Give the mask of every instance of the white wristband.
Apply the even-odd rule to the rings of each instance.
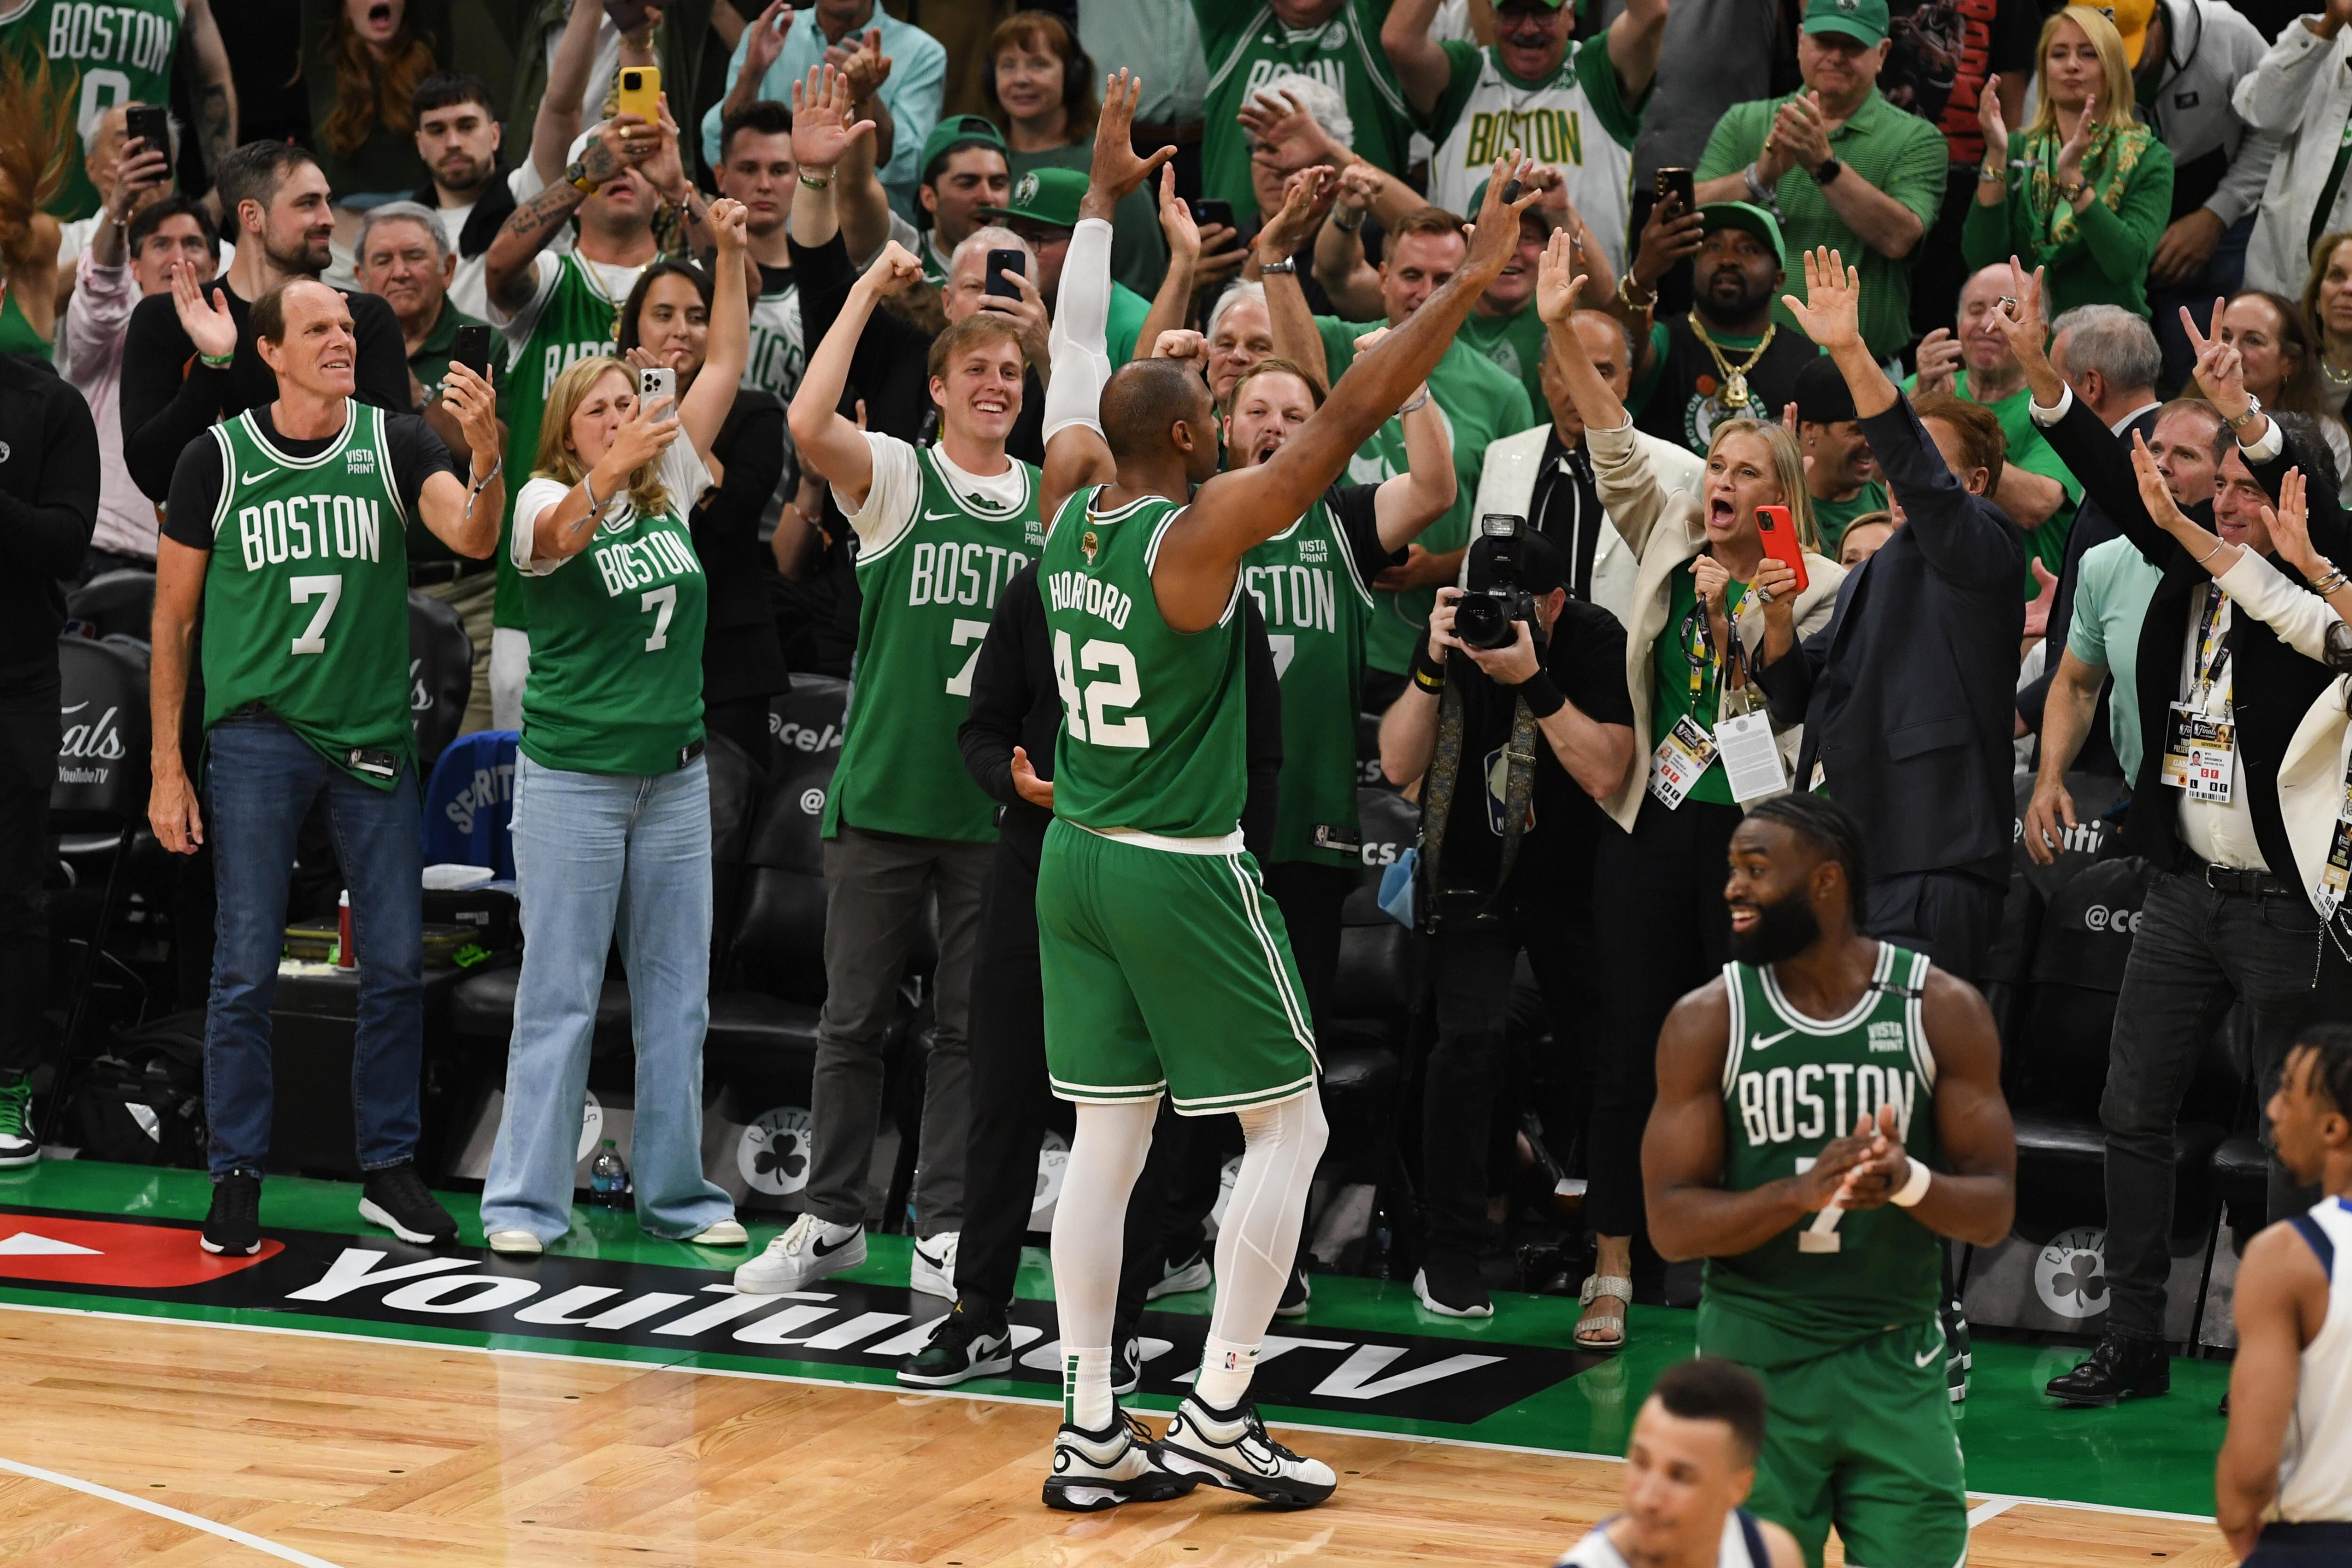
[[[1891,1194],[1888,1201],[1898,1207],[1909,1208],[1916,1205],[1924,1197],[1931,1184],[1933,1172],[1922,1162],[1915,1158],[1909,1161],[1909,1175],[1901,1189]]]

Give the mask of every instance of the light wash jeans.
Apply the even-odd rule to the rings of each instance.
[[[708,966],[713,919],[709,778],[704,761],[659,777],[591,774],[547,768],[519,753],[513,786],[512,835],[526,947],[517,994],[505,1101],[479,1211],[485,1232],[521,1228],[551,1242],[569,1230],[593,1025],[609,944],[616,935],[629,985],[636,1063],[630,1163],[637,1217],[646,1232],[677,1239],[732,1217],[732,1201],[700,1171],[702,1050],[708,1020]]]

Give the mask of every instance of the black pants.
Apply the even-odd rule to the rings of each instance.
[[[1744,816],[1738,806],[1688,800],[1673,811],[1645,794],[1631,834],[1604,830],[1596,858],[1593,906],[1599,959],[1607,1002],[1591,1113],[1586,1218],[1599,1236],[1634,1236],[1646,1228],[1639,1152],[1655,1092],[1655,1051],[1660,1030],[1675,1002],[1713,977],[1728,958],[1729,921],[1723,896],[1729,838]]]
[[[1972,984],[1978,982],[1998,926],[2006,890],[2003,885],[1961,870],[1936,870],[1871,879],[1865,891],[1865,933],[1927,955],[1937,967]]]
[[[1496,1142],[1496,1100],[1506,1073],[1506,1031],[1517,954],[1524,950],[1543,995],[1556,1051],[1585,1053],[1595,1032],[1603,969],[1597,962],[1589,889],[1549,882],[1505,895],[1486,914],[1440,921],[1430,950],[1438,1036],[1427,1065],[1423,1094],[1423,1155],[1429,1250],[1475,1258],[1486,1237],[1490,1150]]]
[[[1037,847],[1009,835],[1000,837],[987,890],[974,968],[969,1031],[971,1113],[965,1171],[964,1215],[956,1265],[957,1289],[1002,1310],[1013,1300],[1022,1246],[1034,1202],[1039,1147],[1053,1108],[1046,1061],[1036,916]],[[1185,1157],[1192,1141],[1171,1132],[1172,1114],[1163,1101],[1153,1148],[1129,1201],[1117,1321],[1124,1331],[1141,1313],[1144,1289],[1159,1278],[1163,1206],[1171,1165]]]
[[[2295,1034],[2315,1016],[2344,1017],[2347,969],[2300,891],[2244,895],[2215,891],[2197,874],[2166,873],[2156,876],[2142,908],[2118,998],[2100,1116],[2105,1131],[2105,1187],[2108,1214],[2105,1268],[2113,1300],[2109,1322],[2114,1332],[2144,1340],[2162,1337],[2175,1190],[2174,1128],[2188,1089],[2215,1030],[2234,1000],[2250,1017],[2257,1103],[2267,1103]],[[2273,1156],[2268,1194],[2270,1219],[2283,1218],[2294,1204],[2293,1183]]]
[[[1349,894],[1364,882],[1360,869],[1295,861],[1272,864],[1263,870],[1265,888],[1282,911],[1293,953],[1305,987],[1312,1020],[1318,1032],[1328,1030],[1329,1001],[1339,956],[1342,907]]]
[[[58,700],[54,692],[37,696],[33,706],[0,710],[0,1072],[28,1071],[37,1064],[44,1031],[41,1018],[47,977],[47,869],[49,797],[61,739]]]

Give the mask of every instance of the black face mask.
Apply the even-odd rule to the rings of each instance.
[[[1822,934],[1820,925],[1801,888],[1773,902],[1758,905],[1758,921],[1745,931],[1733,931],[1728,948],[1734,960],[1759,967],[1790,960],[1814,943]]]

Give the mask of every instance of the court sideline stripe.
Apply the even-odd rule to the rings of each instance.
[[[290,1547],[283,1546],[239,1529],[71,1476],[41,1468],[0,1457],[0,1469],[125,1506],[224,1539],[304,1568],[338,1568],[337,1564]]]
[[[951,1388],[917,1390],[856,1380],[604,1357],[496,1346],[452,1344],[320,1330],[108,1311],[79,1307],[0,1300],[0,1310],[81,1316],[108,1321],[310,1338],[431,1351],[446,1351],[593,1365],[630,1366],[638,1370],[866,1391],[877,1394],[957,1399],[1061,1408],[1060,1398],[963,1391]],[[1400,1433],[1279,1420],[1266,1423],[1270,1426],[1334,1436],[1622,1464],[1624,1456],[1421,1434]],[[1976,1512],[1993,1503],[2043,1506],[2074,1510],[2210,1523],[2213,1516],[2038,1496],[1979,1492],[1987,1501]]]

